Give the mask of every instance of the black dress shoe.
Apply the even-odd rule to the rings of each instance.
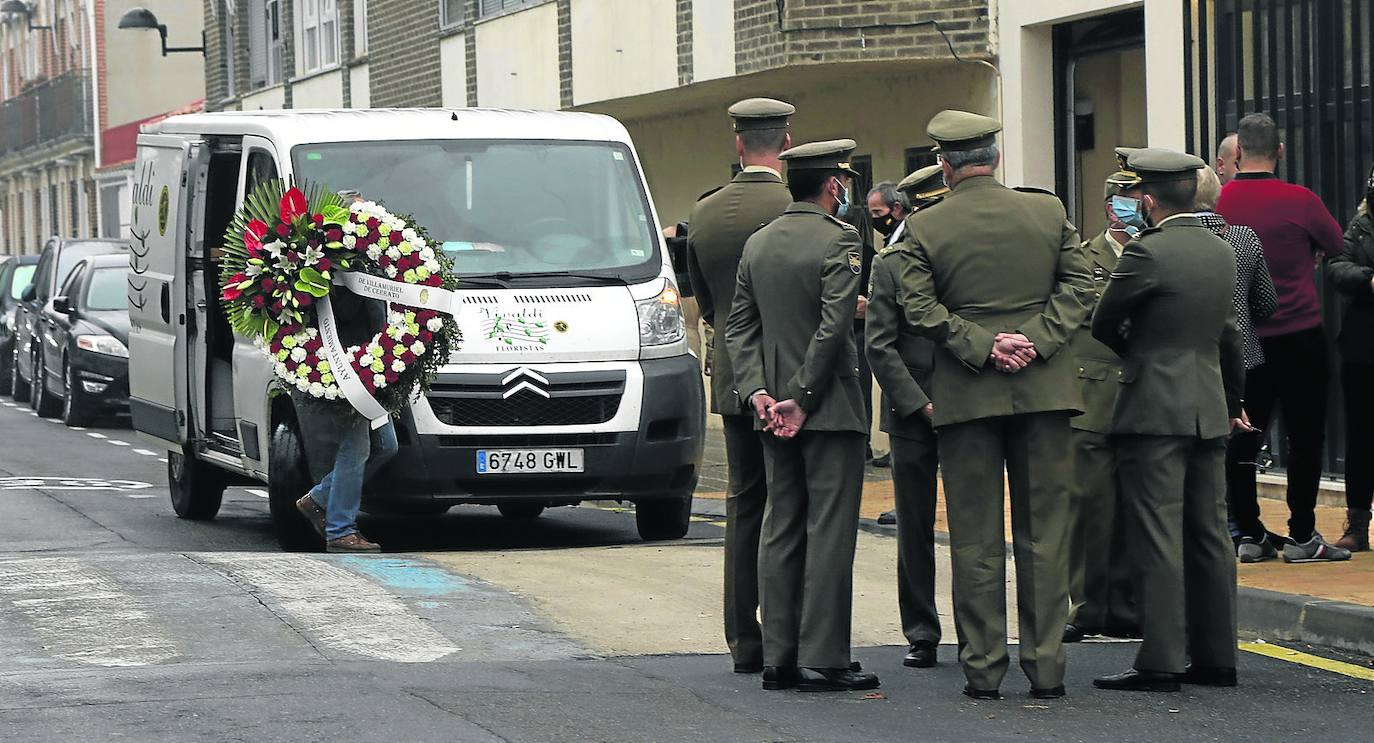
[[[1181,683],[1196,685],[1218,687],[1234,687],[1238,685],[1236,669],[1228,667],[1201,667],[1189,665],[1180,679]]]
[[[1176,674],[1132,669],[1122,673],[1096,678],[1093,682],[1094,686],[1101,689],[1114,690],[1160,692],[1177,692],[1180,688],[1180,675]]]
[[[762,690],[780,690],[793,688],[797,685],[798,673],[797,668],[770,666],[765,666],[762,672]]]
[[[877,523],[881,525],[894,525],[897,523],[896,510],[884,512],[877,517]]]
[[[937,653],[935,644],[929,641],[917,641],[911,645],[903,661],[903,665],[907,667],[922,668],[934,667],[937,663]]]
[[[1119,625],[1106,627],[1096,634],[1104,636],[1119,639],[1140,639],[1142,636],[1138,626]]]
[[[977,689],[971,686],[966,685],[963,690],[964,695],[976,700],[1000,700],[1002,697],[997,689],[988,690],[982,689]]]
[[[1077,643],[1082,641],[1086,635],[1085,631],[1073,624],[1066,624],[1063,635],[1063,643]]]
[[[798,691],[809,692],[852,691],[878,688],[880,684],[877,674],[857,672],[846,669],[825,669],[801,668],[796,686]]]
[[[1058,699],[1066,696],[1066,690],[1064,685],[1060,685],[1052,688],[1032,688],[1029,693],[1032,698],[1039,699]]]
[[[862,672],[862,664],[858,661],[851,661],[849,668],[850,671],[856,673]]]
[[[874,468],[891,468],[891,463],[890,452],[877,457],[872,458],[871,463]]]
[[[762,672],[764,667],[762,662],[748,663],[750,662],[740,663],[736,662],[733,667],[734,674],[756,674]]]

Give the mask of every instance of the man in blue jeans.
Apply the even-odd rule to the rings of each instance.
[[[360,536],[355,519],[360,509],[362,486],[373,474],[397,453],[398,444],[393,423],[389,421],[374,432],[369,431],[369,421],[355,414],[351,416],[338,448],[333,468],[321,481],[296,503],[297,508],[326,542],[326,551],[347,553],[380,552],[380,546]]]

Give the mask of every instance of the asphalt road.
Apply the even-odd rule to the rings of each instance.
[[[275,550],[264,498],[249,488],[231,488],[216,522],[178,521],[168,506],[163,455],[120,426],[77,431],[31,415],[26,408],[0,405],[0,741],[299,741],[332,740],[446,741],[907,740],[1223,741],[1255,737],[1367,739],[1374,721],[1368,698],[1374,682],[1243,652],[1239,690],[1189,689],[1178,695],[1135,695],[1094,691],[1091,677],[1129,666],[1133,645],[1101,643],[1070,647],[1069,697],[1052,703],[1030,700],[1014,663],[999,703],[966,700],[952,645],[941,648],[941,666],[924,672],[901,668],[891,584],[892,540],[861,534],[856,590],[856,656],[884,679],[879,695],[816,695],[760,691],[757,677],[733,675],[719,651],[720,524],[703,519],[680,543],[640,543],[630,514],[602,507],[555,509],[534,522],[507,521],[490,509],[457,509],[441,519],[365,519],[364,529],[389,549],[382,556],[288,555]],[[1369,659],[1343,658],[1367,669]]]

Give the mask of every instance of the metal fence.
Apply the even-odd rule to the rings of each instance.
[[[1278,176],[1313,189],[1340,223],[1347,224],[1354,215],[1374,153],[1374,98],[1371,94],[1371,78],[1374,73],[1374,0],[1183,0],[1190,53],[1184,57],[1190,86],[1186,98],[1191,150],[1210,160],[1216,144],[1247,113],[1261,111],[1273,116],[1284,132],[1285,156]],[[1333,356],[1332,392],[1328,422],[1326,468],[1331,475],[1344,471],[1345,447]],[[1318,273],[1328,336],[1333,339],[1339,327],[1340,300]]]
[[[88,70],[76,70],[39,83],[15,97],[0,102],[0,158],[38,145],[72,137],[93,137],[90,76]]]

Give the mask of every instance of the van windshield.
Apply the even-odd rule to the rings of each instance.
[[[295,177],[336,190],[352,190],[397,212],[410,214],[455,261],[455,270],[463,276],[493,275],[518,279],[523,274],[592,274],[634,283],[657,276],[661,266],[648,206],[627,147],[612,142],[437,140],[360,142],[301,145],[292,150]]]

